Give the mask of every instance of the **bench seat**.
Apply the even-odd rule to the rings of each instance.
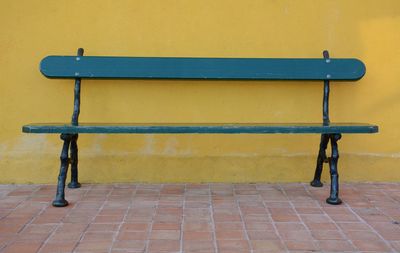
[[[23,132],[28,133],[64,133],[68,134],[87,133],[100,133],[111,134],[109,133],[122,134],[126,133],[133,134],[165,134],[170,133],[179,134],[263,134],[268,133],[272,134],[287,133],[296,134],[319,133],[324,134],[347,133],[374,133],[378,132],[378,126],[374,125],[359,123],[330,123],[330,125],[324,125],[321,123],[237,123],[234,124],[220,123],[211,124],[207,123],[198,123],[182,124],[176,123],[172,124],[160,123],[134,123],[130,124],[122,123],[118,124],[98,123],[84,123],[77,126],[59,123],[60,124],[32,124],[23,126]]]

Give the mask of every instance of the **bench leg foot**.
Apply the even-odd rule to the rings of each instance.
[[[60,157],[61,163],[58,179],[57,191],[55,199],[52,204],[53,206],[58,207],[63,207],[68,205],[68,203],[65,199],[65,191],[64,193],[65,187],[66,177],[68,169],[69,163],[68,153],[72,137],[72,135],[70,134],[61,134],[60,138],[64,141],[63,146]]]
[[[78,134],[73,134],[72,137],[70,147],[70,153],[71,173],[71,181],[68,185],[68,188],[79,188],[82,186],[81,185],[78,181],[78,148],[77,144]]]
[[[337,141],[341,139],[341,134],[333,134],[330,136],[332,151],[332,153],[329,165],[330,165],[331,184],[330,195],[330,197],[325,201],[329,204],[336,205],[343,203],[339,197],[339,178],[337,166],[339,155]]]
[[[57,199],[53,200],[52,205],[55,207],[64,207],[68,205],[68,201],[64,199],[59,199],[55,198]]]
[[[320,145],[315,172],[313,181],[310,182],[310,185],[314,187],[322,187],[323,185],[320,179],[321,179],[321,175],[323,167],[323,163],[326,161],[327,161],[326,151],[330,136],[327,134],[322,134],[321,137]]]

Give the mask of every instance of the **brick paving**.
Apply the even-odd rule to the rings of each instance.
[[[222,253],[265,252],[400,252],[400,183],[363,183],[341,184],[341,194],[344,203],[339,206],[331,206],[324,203],[329,191],[329,185],[319,188],[312,188],[308,184],[296,183],[286,184],[135,184],[91,185],[85,184],[79,189],[67,190],[66,195],[71,205],[64,208],[55,208],[50,205],[55,192],[55,185],[0,185],[0,253],[57,252],[113,252],[117,253],[138,252],[195,252],[199,253],[218,252]]]

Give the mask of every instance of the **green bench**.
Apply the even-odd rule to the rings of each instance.
[[[328,112],[329,108],[329,85],[331,80],[344,81],[355,81],[363,77],[365,73],[365,65],[357,59],[330,59],[327,51],[323,51],[324,58],[315,59],[263,58],[179,58],[83,56],[83,49],[78,49],[78,56],[48,56],[41,61],[40,68],[42,74],[49,78],[67,78],[75,80],[74,101],[74,108],[71,123],[59,124],[32,124],[23,126],[23,132],[27,133],[48,134],[61,134],[63,145],[61,153],[61,165],[58,180],[57,191],[53,206],[61,207],[68,205],[64,192],[68,168],[71,163],[71,181],[67,187],[74,188],[80,187],[78,180],[78,148],[77,144],[78,134],[195,134],[321,134],[321,139],[314,178],[310,186],[319,187],[323,186],[320,179],[324,161],[330,165],[331,184],[330,195],[326,201],[330,204],[340,204],[337,165],[339,156],[337,143],[343,134],[368,134],[378,132],[378,126],[360,123],[330,123]],[[318,80],[324,82],[323,109],[323,119],[321,123],[265,124],[258,123],[216,124],[111,124],[78,124],[78,118],[80,110],[81,79],[176,79],[231,80]],[[327,157],[326,150],[330,140],[332,148],[331,157]]]

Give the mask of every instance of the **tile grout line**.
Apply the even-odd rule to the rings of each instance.
[[[306,230],[313,240],[312,242],[317,245],[318,250],[321,250],[320,244],[319,243],[313,236],[310,229],[308,228],[300,214],[297,211],[297,210],[291,200],[288,198],[290,206],[291,206],[295,213],[298,218],[303,226],[304,226]],[[288,197],[286,191],[282,188],[283,191],[286,196]]]
[[[75,246],[72,251],[72,252],[76,252],[76,249],[79,245],[87,231],[88,227],[91,225],[89,224],[94,224],[91,222],[95,220],[95,219],[98,215],[103,209],[105,205],[105,204],[108,200],[108,199],[112,192],[114,188],[113,186],[107,195],[103,203],[97,212],[93,217],[91,220],[84,229],[81,234],[77,244]],[[93,188],[93,185],[90,186],[92,186],[90,190],[94,189]],[[110,252],[110,249],[109,250]]]
[[[20,205],[24,202],[22,201],[16,205],[14,208],[10,208],[11,211],[6,215],[2,217],[0,217],[0,222],[3,218],[4,219],[9,215],[15,210],[17,209],[19,205]],[[7,191],[7,195],[2,196],[1,195],[0,200],[7,196],[8,194],[17,189],[18,189],[18,186],[16,185],[9,185],[14,188],[8,192]],[[1,247],[0,248],[0,252],[4,249],[9,245],[15,241],[16,240],[11,240]],[[26,226],[24,225],[20,230],[24,228]],[[42,213],[42,211],[39,212]],[[18,234],[19,230],[17,233]],[[44,207],[43,209],[45,209]]]
[[[27,226],[28,226],[39,216],[49,207],[49,204],[43,207],[42,208],[37,215],[31,218],[27,224],[23,224],[25,225],[16,233],[19,234],[25,230]],[[53,232],[57,226],[49,233],[49,234],[46,238],[41,244],[37,251],[38,252],[41,250],[47,241],[50,236]],[[0,249],[1,250],[5,249],[6,247],[16,241],[17,238],[13,239],[15,240],[12,240],[1,248]],[[25,201],[21,202],[12,210],[15,211],[21,204]],[[35,191],[30,194],[30,196],[34,194],[35,192],[39,191],[40,187],[38,187]],[[5,216],[6,217],[12,213],[12,211],[10,213]],[[31,198],[29,197],[25,200],[29,200]]]
[[[180,253],[182,253],[184,252],[183,237],[183,233],[185,218],[185,209],[186,201],[185,194],[187,190],[187,184],[184,184],[183,194],[182,211],[182,218],[180,226],[181,229],[180,234]]]
[[[38,250],[39,253],[42,250],[43,246],[47,244],[53,234],[55,234],[55,233],[60,226],[61,228],[61,224],[65,224],[61,221],[59,221],[55,228],[52,231],[46,239]],[[71,209],[68,213],[68,214],[72,212],[77,206],[78,205],[74,205],[73,209],[72,207]],[[85,196],[89,190],[87,190],[83,195],[82,197],[81,195],[81,198]],[[46,207],[48,208],[51,204],[50,204]],[[65,218],[67,215],[64,217]],[[74,249],[76,246],[75,244],[75,246]]]
[[[121,227],[127,222],[125,222],[127,217],[127,216],[133,205],[133,201],[131,198],[130,203],[130,204],[125,212],[124,216],[122,220],[117,228],[117,231],[116,231],[111,244],[110,251],[109,251],[110,253],[113,249],[114,245],[117,240],[116,240],[120,232]],[[134,190],[131,197],[134,197],[136,193],[137,189],[137,185]]]
[[[242,227],[244,231],[243,231],[245,235],[246,240],[249,247],[250,251],[251,252],[253,253],[254,251],[249,238],[245,225],[245,222],[243,214],[240,207],[239,201],[235,192],[235,187],[234,185],[233,192],[233,196],[236,204],[239,211],[239,214],[241,219]],[[258,192],[258,190],[256,191]],[[260,194],[256,194],[258,195]]]
[[[320,203],[321,202],[317,200],[316,202],[321,210],[322,210],[324,215],[333,223],[338,230],[342,237],[347,239],[348,242],[352,245],[354,249],[358,249],[354,244],[346,235],[342,229],[340,227],[324,210]],[[312,196],[311,192],[310,192],[306,186],[306,184],[303,184],[304,189]],[[319,247],[320,245],[318,241],[318,240],[316,240],[318,245]],[[309,228],[305,225],[307,228],[307,229]]]
[[[161,191],[164,188],[165,184],[161,184],[161,185],[160,189],[158,193],[158,197],[155,208],[154,213],[153,213],[149,229],[147,236],[149,238],[146,240],[144,252],[149,252],[150,240],[154,223],[154,219],[158,209],[160,199]],[[144,184],[139,184],[142,185]]]
[[[377,234],[380,239],[384,239],[373,229],[371,229],[372,227],[363,219],[357,213],[353,211],[350,205],[345,202],[343,202],[343,206],[344,204],[348,210],[356,216],[356,217],[359,221],[360,222],[366,225],[372,230],[374,234]],[[360,192],[352,185],[351,184],[350,188],[355,191],[358,192]],[[355,246],[351,239],[348,240]],[[369,201],[368,197],[365,197],[368,202],[370,202]],[[344,231],[343,234],[345,235]],[[354,248],[358,249],[357,247]],[[341,228],[340,230],[342,231]],[[382,240],[385,241],[387,240]],[[347,236],[346,237],[347,239]]]
[[[360,216],[346,203],[344,203],[354,215],[372,230],[385,244],[386,245],[388,246],[391,251],[392,252],[396,252],[396,251],[387,240],[384,239],[373,227]]]
[[[288,252],[289,252],[288,248],[287,247],[278,230],[275,223],[274,218],[273,220],[272,216],[269,211],[268,208],[265,203],[264,199],[262,199],[262,202],[264,207],[268,212],[271,219],[271,224],[274,229],[274,231],[277,236],[284,247],[285,251]],[[281,190],[282,190],[282,186],[281,188],[280,184],[277,184]]]
[[[209,194],[208,193],[209,199],[209,203],[210,203],[209,207],[211,215],[211,224],[212,228],[213,244],[214,248],[216,253],[218,253],[218,247],[216,237],[216,229],[214,217],[214,208],[212,196],[211,184],[208,184]]]
[[[392,200],[392,202],[398,203],[399,204],[400,202],[393,198],[389,195],[388,194],[385,190],[381,189],[378,190],[381,192],[387,197]],[[377,206],[376,208],[382,212],[384,214],[389,217],[394,221],[397,221],[390,215],[386,215],[386,213],[382,211],[381,207]]]
[[[31,218],[28,223],[24,224],[21,229],[18,230],[17,234],[18,234],[23,231],[26,227],[32,223],[34,219],[42,213],[44,212],[44,210],[50,205],[46,205],[46,206],[42,208],[42,209],[37,216]],[[19,208],[25,201],[29,201],[31,198],[31,194],[32,196],[35,192],[39,191],[40,187],[36,187],[38,188],[34,190],[35,191],[31,193],[30,196],[26,197],[28,198],[24,200],[19,203],[10,213],[3,217],[4,218],[8,217],[12,212]]]

